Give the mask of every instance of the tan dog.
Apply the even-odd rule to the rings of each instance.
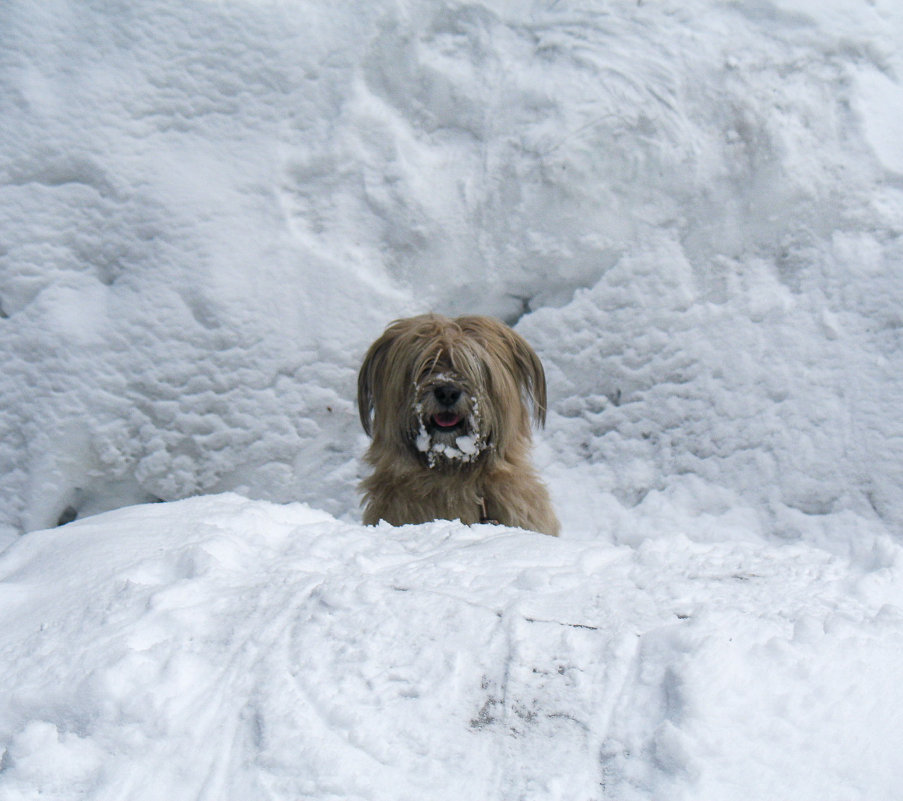
[[[365,458],[375,471],[360,484],[366,506],[363,519],[368,526],[384,520],[393,525],[427,522],[436,519],[460,519],[463,523],[496,522],[557,536],[559,527],[547,490],[529,461],[532,420],[541,425],[545,423],[546,385],[542,363],[524,339],[503,323],[487,317],[470,316],[453,319],[430,314],[394,321],[368,351],[358,377],[358,401],[361,423],[373,440]]]

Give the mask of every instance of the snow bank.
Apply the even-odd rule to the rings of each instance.
[[[124,509],[24,538],[0,558],[0,679],[9,692],[0,699],[0,795],[6,799],[247,799],[586,799],[891,799],[901,783],[903,634],[900,548],[873,532],[861,533],[886,551],[880,565],[835,557],[810,546],[730,541],[737,524],[726,514],[716,524],[729,535],[720,543],[696,544],[682,533],[698,520],[662,521],[639,548],[553,538],[496,527],[440,522],[421,526],[362,528],[299,505],[279,506],[228,495]]]

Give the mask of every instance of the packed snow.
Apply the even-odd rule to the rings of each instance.
[[[903,783],[903,176],[903,7],[895,0],[614,0],[610,2],[381,0],[369,3],[166,0],[138,4],[5,0],[0,16],[0,683],[0,799],[483,800],[492,801],[896,801]],[[541,355],[549,382],[549,411],[534,453],[563,525],[561,538],[450,521],[398,528],[361,526],[357,484],[366,443],[354,406],[355,372],[368,346],[392,318],[426,311],[491,314],[511,322]]]

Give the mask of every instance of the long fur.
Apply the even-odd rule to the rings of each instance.
[[[458,519],[469,525],[485,518],[555,536],[560,529],[547,491],[529,461],[532,424],[544,425],[546,409],[546,381],[541,361],[526,341],[505,324],[491,318],[470,315],[453,319],[430,314],[394,321],[368,350],[358,376],[358,402],[361,424],[373,440],[364,458],[374,471],[360,485],[364,498],[364,524],[375,524],[382,520],[394,525],[425,522],[437,519]]]

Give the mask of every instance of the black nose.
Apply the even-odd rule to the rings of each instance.
[[[434,388],[433,392],[438,402],[443,405],[449,407],[453,406],[459,399],[461,394],[461,390],[453,385],[441,385]]]

